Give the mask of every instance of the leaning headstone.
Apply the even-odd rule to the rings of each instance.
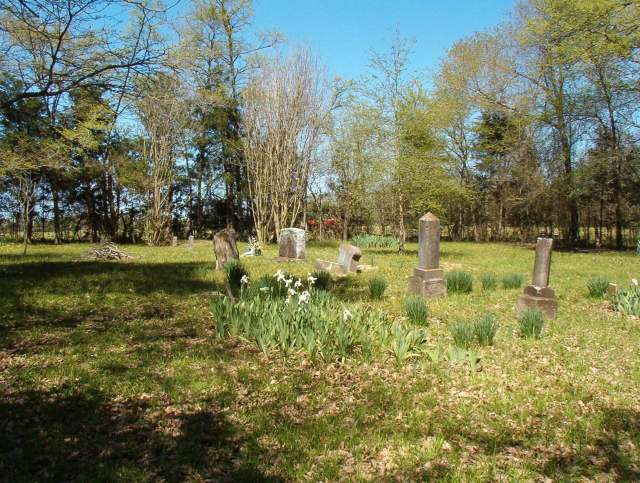
[[[525,287],[524,292],[518,299],[516,306],[517,313],[521,313],[529,309],[537,308],[544,312],[549,318],[555,319],[557,315],[557,308],[558,306],[554,290],[549,287],[549,281],[553,240],[552,238],[538,238],[537,240],[532,284]]]
[[[188,249],[192,249],[194,244],[194,239],[193,235],[189,235],[188,239],[188,243],[187,245]]]
[[[347,244],[341,244],[339,248],[339,253],[336,262],[321,260],[316,260],[316,269],[339,275],[346,275],[360,271],[360,267],[358,263],[362,255],[362,251],[359,247]]]
[[[214,247],[214,251],[216,258],[216,269],[222,269],[225,263],[233,259],[239,259],[239,253],[237,247],[235,232],[233,229],[225,229],[215,233],[213,241]]]
[[[276,260],[285,261],[305,260],[305,243],[306,237],[305,230],[297,228],[284,228],[280,232],[279,255]]]
[[[440,225],[439,219],[431,213],[428,213],[419,219],[419,266],[414,269],[413,276],[409,277],[409,290],[413,293],[420,295],[426,298],[445,296],[447,293],[446,283],[443,276],[443,270],[439,267]]]
[[[172,239],[172,246],[174,247],[178,246],[178,240],[177,236],[173,236]]]
[[[618,290],[618,285],[615,283],[609,283],[607,289],[607,295],[611,297],[617,294]]]

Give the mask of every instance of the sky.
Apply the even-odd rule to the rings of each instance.
[[[254,26],[261,31],[280,31],[290,44],[308,47],[325,64],[330,75],[350,79],[358,78],[366,72],[370,49],[383,52],[388,50],[396,28],[400,31],[401,36],[415,40],[411,62],[411,70],[419,76],[429,77],[437,68],[440,60],[455,41],[493,26],[506,19],[508,12],[517,4],[515,0],[303,0],[254,0]]]

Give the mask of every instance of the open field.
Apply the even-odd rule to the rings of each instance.
[[[546,324],[541,340],[519,338],[513,306],[521,290],[499,288],[483,294],[478,279],[483,272],[521,273],[528,283],[534,254],[529,248],[494,244],[442,243],[442,268],[469,271],[475,276],[472,294],[455,294],[429,303],[428,347],[445,349],[453,343],[448,325],[492,311],[500,322],[494,347],[475,348],[481,359],[481,370],[430,358],[427,353],[398,365],[389,353],[366,360],[356,356],[330,364],[295,353],[286,359],[277,353],[265,355],[252,342],[237,338],[217,338],[209,304],[214,292],[222,290],[223,275],[214,271],[212,242],[198,241],[194,249],[123,246],[136,259],[123,263],[77,261],[89,245],[35,246],[22,258],[18,244],[0,247],[0,481],[64,480],[99,481],[424,480],[439,478],[455,481],[514,480],[640,480],[640,320],[613,313],[605,301],[587,297],[586,281],[599,274],[625,285],[640,274],[640,258],[631,253],[554,253],[550,280],[559,300],[559,318]],[[401,257],[389,250],[365,250],[362,262],[379,266],[379,270],[340,280],[332,289],[342,303],[355,306],[371,305],[390,314],[392,320],[407,324],[403,309],[407,277],[417,262],[417,245],[409,245],[409,254]],[[315,258],[335,259],[337,244],[308,244],[306,263],[275,263],[276,246],[268,246],[264,256],[244,260],[252,279],[282,268],[306,277]],[[370,300],[366,281],[374,275],[385,277],[390,284],[383,300]]]

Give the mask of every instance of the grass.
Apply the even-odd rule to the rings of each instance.
[[[601,276],[591,278],[586,284],[590,296],[596,298],[601,298],[605,296],[610,282],[608,278]]]
[[[493,273],[483,273],[480,278],[481,283],[483,291],[489,291],[497,289],[497,276]]]
[[[471,293],[473,286],[473,275],[470,273],[462,271],[453,271],[446,274],[447,290],[451,293]]]
[[[239,336],[219,337],[211,303],[224,291],[225,273],[214,270],[211,242],[196,241],[195,248],[123,246],[136,259],[123,263],[77,261],[89,245],[33,246],[25,258],[14,243],[0,246],[0,481],[173,481],[414,480],[489,481],[501,478],[515,481],[556,480],[638,481],[639,477],[640,361],[635,354],[640,343],[640,321],[612,310],[608,301],[587,297],[585,283],[599,274],[625,287],[640,273],[640,259],[633,253],[554,253],[550,280],[559,300],[558,320],[545,322],[543,339],[533,341],[519,337],[519,325],[513,308],[518,292],[502,290],[484,291],[474,287],[469,294],[429,300],[429,328],[405,320],[406,278],[417,264],[417,245],[408,243],[405,257],[391,249],[365,249],[364,258],[375,253],[378,275],[389,282],[383,299],[371,300],[365,275],[355,275],[335,280],[330,290],[339,305],[388,313],[383,352],[356,345],[344,361],[326,362],[295,349],[285,360],[278,351],[261,351],[255,341]],[[441,262],[445,271],[528,273],[532,269],[533,251],[519,246],[442,242]],[[494,346],[474,348],[483,370],[474,370],[470,364],[451,364],[442,354],[451,353],[449,327],[457,320],[473,320],[489,310],[500,323]],[[276,263],[277,246],[265,246],[264,256],[243,260],[252,284],[266,283],[278,268],[306,280],[316,258],[335,259],[338,243],[308,244],[306,262]]]
[[[368,285],[369,289],[370,297],[375,300],[379,300],[383,298],[385,292],[388,286],[388,282],[384,278],[380,277],[374,277],[369,280]]]
[[[511,274],[504,275],[502,279],[502,284],[505,289],[520,289],[524,281],[524,276],[519,273],[509,273]]]
[[[408,318],[413,324],[424,325],[428,323],[429,310],[425,299],[419,295],[413,295],[406,298],[404,306]]]
[[[542,333],[545,322],[545,317],[543,312],[540,309],[534,308],[533,309],[529,309],[519,315],[518,320],[520,328],[520,333],[523,337],[528,338],[540,339],[542,337]]]

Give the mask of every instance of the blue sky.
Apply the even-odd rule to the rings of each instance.
[[[355,79],[366,71],[368,63],[368,54],[371,49],[385,52],[390,44],[394,30],[398,28],[402,36],[416,40],[410,66],[416,73],[428,76],[436,69],[447,48],[457,40],[495,25],[506,18],[508,13],[516,4],[516,0],[285,0],[254,0],[254,24],[257,29],[265,31],[277,30],[282,33],[291,44],[309,47],[327,65],[329,75]]]

